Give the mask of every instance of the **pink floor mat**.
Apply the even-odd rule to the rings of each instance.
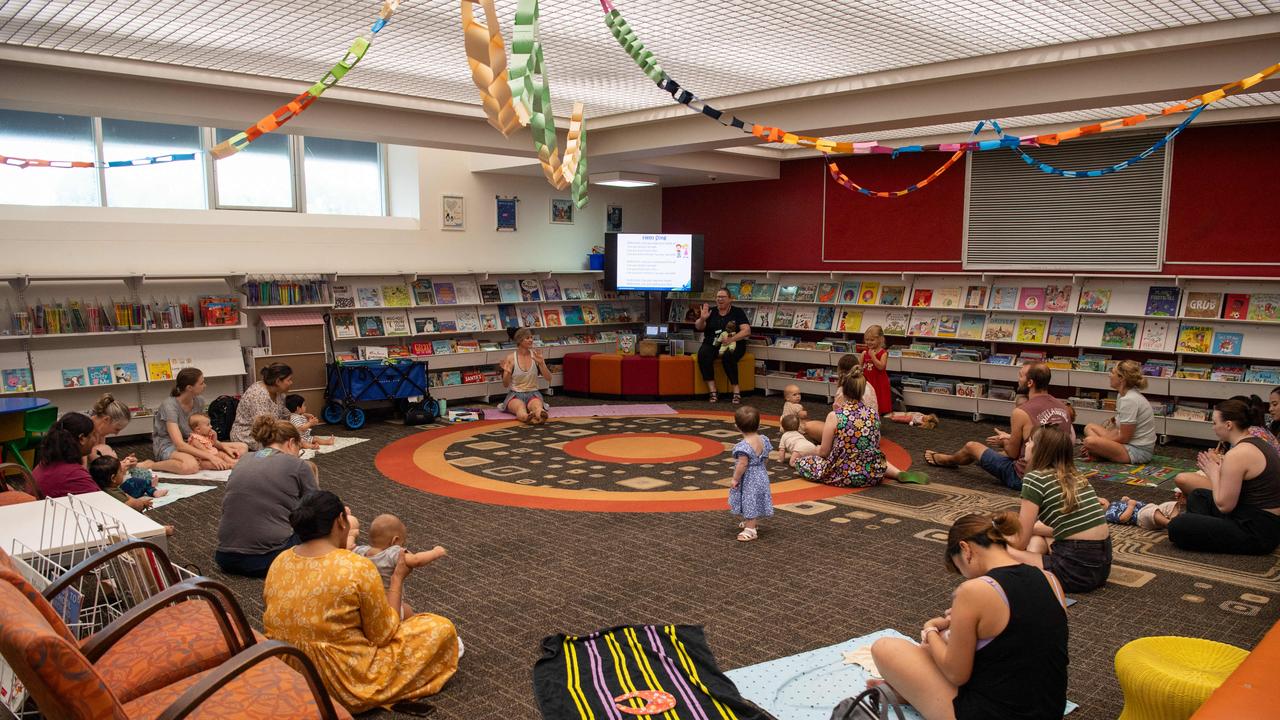
[[[676,410],[665,404],[616,404],[612,405],[604,405],[552,407],[548,410],[550,418],[585,417],[629,416],[642,415],[661,415],[676,414]],[[514,415],[504,411],[485,409],[485,419],[515,419]]]

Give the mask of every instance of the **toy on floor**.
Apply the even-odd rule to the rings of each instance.
[[[938,424],[938,417],[934,414],[925,414],[918,412],[891,412],[886,417],[893,422],[915,426],[922,427],[926,429],[934,429]]]
[[[483,420],[485,417],[484,409],[473,409],[463,408],[459,409],[448,410],[444,418],[446,422],[454,423],[461,422],[467,422]]]

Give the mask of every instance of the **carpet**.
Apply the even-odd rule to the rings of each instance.
[[[153,472],[154,477],[160,480],[200,480],[220,482],[226,482],[232,471],[230,470],[201,470],[192,474],[184,475],[162,472]]]
[[[879,677],[855,662],[847,661],[845,654],[866,655],[871,644],[883,637],[909,638],[892,629],[886,629],[829,646],[725,672],[726,676],[736,684],[743,697],[755,703],[781,720],[828,720],[834,707],[843,699],[857,695],[866,689],[868,678]],[[922,720],[922,716],[908,706],[903,713],[911,720]],[[1069,700],[1064,715],[1079,707]]]
[[[666,415],[676,414],[676,410],[665,404],[619,404],[615,405],[597,405],[550,407],[548,413],[551,418],[588,417],[639,416]],[[513,414],[500,410],[485,410],[485,419],[516,419]]]
[[[1157,487],[1170,490],[1175,489],[1174,480],[1179,473],[1196,471],[1197,467],[1194,460],[1189,460],[1156,455],[1147,463],[1139,465],[1105,462],[1097,462],[1078,460],[1076,466],[1091,482],[1096,480],[1148,487]]]
[[[304,450],[300,456],[304,460],[312,459],[318,454],[329,454],[362,443],[367,442],[367,438],[343,437],[333,436],[333,445],[320,445],[319,448],[312,450]]]
[[[184,499],[215,489],[215,486],[203,485],[192,485],[161,482],[157,484],[157,488],[167,490],[168,494],[163,497],[153,498],[152,510]]]

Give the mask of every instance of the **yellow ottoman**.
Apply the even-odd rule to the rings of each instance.
[[[755,358],[749,351],[739,360],[738,365],[739,384],[741,392],[749,392],[755,390]],[[730,392],[731,388],[722,364],[719,358],[715,359],[715,377],[718,394]],[[693,368],[694,380],[694,393],[698,395],[704,395],[708,393],[707,383],[702,379],[700,370],[695,360]]]
[[[1247,651],[1230,645],[1202,639],[1171,636],[1138,638],[1123,646],[1115,655],[1116,676],[1123,691],[1125,704],[1118,720],[1184,720],[1190,717],[1226,679],[1247,656]]]

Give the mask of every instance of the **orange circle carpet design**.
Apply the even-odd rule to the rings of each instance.
[[[552,419],[540,427],[526,427],[513,420],[480,421],[447,426],[418,433],[389,444],[375,458],[377,470],[398,483],[438,495],[491,504],[557,510],[609,512],[667,512],[725,510],[733,471],[732,447],[742,438],[729,412],[680,411],[675,415]],[[777,462],[769,463],[774,504],[782,505],[848,494],[854,490],[815,484],[799,478],[793,469]],[[909,453],[890,440],[881,440],[888,460],[903,470],[910,466]],[[777,417],[764,416],[761,429],[774,441],[778,437]]]

